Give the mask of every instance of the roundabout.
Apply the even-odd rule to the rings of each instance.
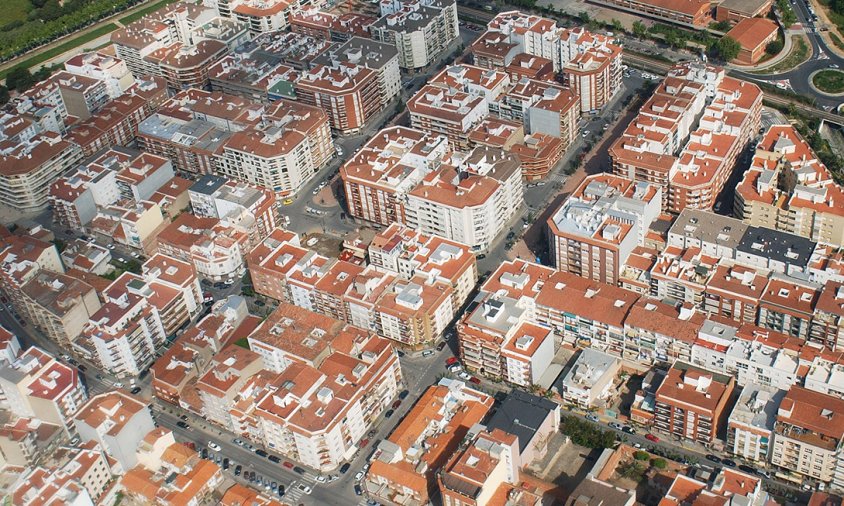
[[[810,75],[810,84],[817,91],[826,95],[835,96],[840,96],[844,95],[844,71],[827,68],[828,69],[817,70]]]

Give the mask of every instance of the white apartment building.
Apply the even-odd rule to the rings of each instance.
[[[618,358],[593,349],[583,349],[563,379],[563,399],[584,409],[597,407],[597,401],[607,401],[612,395],[613,383],[620,369],[621,362]]]
[[[408,193],[406,208],[406,224],[427,234],[433,234],[468,245],[475,252],[482,252],[487,250],[523,201],[523,187],[521,183],[521,171],[519,159],[496,148],[478,147],[459,164],[457,169],[447,166],[428,174],[417,187]]]
[[[32,417],[62,427],[67,434],[72,431],[71,417],[80,409],[87,399],[86,392],[76,369],[56,360],[53,356],[37,347],[30,347],[18,359],[0,366],[0,406],[18,417]]]
[[[370,27],[373,39],[395,45],[398,49],[400,66],[405,69],[415,69],[427,66],[436,60],[459,36],[456,0],[380,0],[379,5],[382,17]]]
[[[742,391],[728,419],[728,425],[727,448],[729,452],[748,461],[767,464],[769,451],[772,444],[774,426],[781,401],[786,396],[786,391],[771,387],[753,384],[748,384]]]
[[[134,78],[125,62],[119,58],[102,53],[96,52],[82,53],[71,58],[64,63],[65,70],[72,74],[93,78],[105,82],[109,98],[114,99],[126,92],[135,82]]]
[[[102,293],[105,303],[91,318],[88,326],[83,332],[81,342],[73,343],[79,352],[96,361],[106,370],[119,377],[137,376],[154,362],[156,348],[166,340],[166,333],[157,309],[147,301],[149,287],[143,281],[136,279],[129,273],[125,273],[115,281]]]
[[[109,456],[117,461],[124,471],[131,469],[138,463],[136,450],[146,435],[156,427],[149,406],[136,398],[118,390],[93,396],[79,411],[74,418],[74,423],[77,433],[83,442],[96,441]]]

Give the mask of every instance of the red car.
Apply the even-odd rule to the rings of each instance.
[[[294,466],[291,462],[287,461],[284,461],[282,465],[287,468],[292,469]]]
[[[660,438],[655,435],[651,434],[647,434],[646,433],[645,438],[652,442],[656,443],[660,441]]]
[[[365,438],[361,440],[359,446],[361,448],[363,448],[367,446],[369,442],[369,439]]]
[[[481,384],[481,382],[479,378],[475,377],[471,377],[469,381],[474,384]]]
[[[449,366],[458,362],[458,359],[455,357],[449,357],[446,361],[446,365]]]
[[[401,404],[401,400],[397,400],[392,404],[392,408],[394,409],[397,409]]]

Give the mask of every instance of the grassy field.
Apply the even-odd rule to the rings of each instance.
[[[0,27],[14,21],[25,21],[27,17],[27,14],[31,5],[29,0],[2,0],[2,9],[0,9]]]
[[[110,33],[118,28],[114,23],[109,23],[96,29],[74,38],[70,39],[59,45],[25,60],[16,65],[30,68],[53,58],[65,52],[85,44],[103,35]],[[11,68],[0,71],[0,78],[4,78]]]
[[[161,1],[154,2],[150,5],[133,13],[123,17],[119,19],[119,22],[124,25],[126,25],[139,19],[146,15],[163,7],[171,3],[173,3],[178,0],[159,0]]]
[[[792,36],[792,45],[791,52],[785,58],[775,65],[766,69],[752,72],[756,74],[773,74],[791,69],[799,65],[808,59],[810,55],[810,49],[802,36]]]
[[[814,75],[812,79],[813,84],[821,91],[835,94],[844,92],[844,72],[837,70],[828,69],[830,70],[823,70]]]

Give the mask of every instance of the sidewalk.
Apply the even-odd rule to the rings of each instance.
[[[829,28],[829,31],[819,32],[817,33],[825,42],[828,50],[843,58],[844,56],[844,49],[839,48],[832,40],[830,34],[834,34],[838,36],[841,41],[844,41],[844,34],[839,30],[837,25],[831,22],[827,15],[827,7],[823,6],[816,0],[809,0],[811,5],[819,19],[819,23],[815,24],[822,24]]]

